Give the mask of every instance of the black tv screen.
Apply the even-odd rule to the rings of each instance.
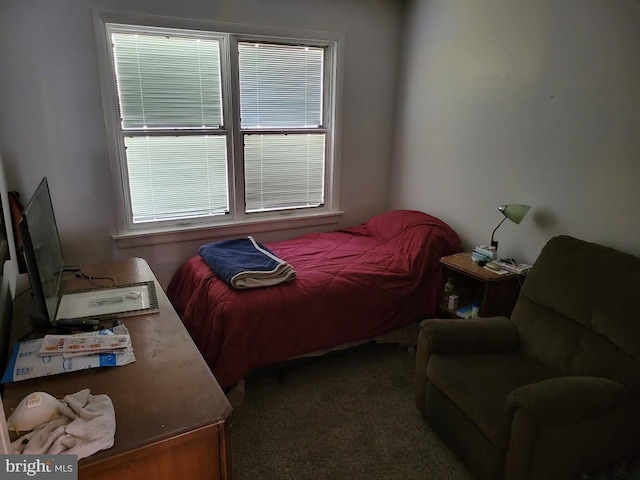
[[[36,310],[32,315],[32,321],[35,327],[45,327],[54,322],[57,309],[61,275],[64,269],[64,260],[48,184],[46,176],[40,183],[24,210],[23,218],[19,225],[22,237],[25,260],[36,306]]]

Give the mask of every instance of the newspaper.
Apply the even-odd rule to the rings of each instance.
[[[28,341],[16,343],[13,348],[11,358],[0,383],[6,383],[74,371],[94,368],[126,365],[136,361],[131,343],[124,349],[117,351],[78,356],[57,355],[39,356],[38,354],[43,344],[44,338],[40,338]],[[128,335],[128,331],[125,326],[120,325],[111,330],[102,330],[94,332],[75,334],[79,337],[94,336]]]

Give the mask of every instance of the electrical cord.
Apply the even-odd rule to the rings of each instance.
[[[108,276],[96,276],[83,272],[82,268],[82,264],[76,271],[75,276],[79,278],[84,278],[88,280],[92,285],[100,287],[105,285],[93,282],[96,280],[109,280],[112,282],[112,286],[116,286],[117,282],[114,277]]]
[[[24,290],[18,294],[13,298],[12,303],[15,304],[16,300],[20,297],[26,293],[28,293],[32,292],[32,287],[29,286],[29,287]]]
[[[520,288],[522,288],[523,282],[523,277],[527,276],[530,270],[531,269],[527,270],[524,270],[526,271],[520,273],[516,273],[516,277],[519,284]],[[508,253],[508,249],[501,248],[504,249],[502,250],[507,252],[506,258],[509,259],[511,264],[513,265],[517,264],[512,256]],[[503,244],[501,242],[501,247],[502,247]]]

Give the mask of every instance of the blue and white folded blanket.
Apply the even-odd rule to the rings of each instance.
[[[199,254],[217,276],[236,289],[243,289],[270,286],[293,280],[296,274],[295,270],[285,261],[279,258],[264,246],[256,242],[252,237],[220,241],[203,245],[199,249]]]

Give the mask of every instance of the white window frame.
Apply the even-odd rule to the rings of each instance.
[[[342,108],[342,90],[344,47],[344,35],[337,32],[286,29],[168,17],[94,11],[93,16],[106,129],[116,209],[118,231],[113,237],[120,247],[129,247],[246,234],[338,223],[343,213],[339,205],[340,139]],[[109,24],[132,25],[153,28],[167,28],[209,32],[228,43],[228,49],[221,49],[221,68],[231,74],[222,76],[223,92],[235,92],[231,95],[223,95],[223,111],[224,125],[229,131],[228,151],[232,160],[229,166],[229,181],[232,185],[229,199],[231,214],[192,220],[162,222],[155,224],[133,224],[128,189],[124,143],[121,139],[120,117],[115,79],[112,66],[112,54],[109,31]],[[258,41],[327,47],[325,55],[330,66],[325,75],[325,109],[323,131],[327,131],[327,144],[325,164],[325,204],[314,208],[248,213],[244,213],[244,183],[243,160],[241,154],[243,137],[240,126],[237,43],[242,41]]]

